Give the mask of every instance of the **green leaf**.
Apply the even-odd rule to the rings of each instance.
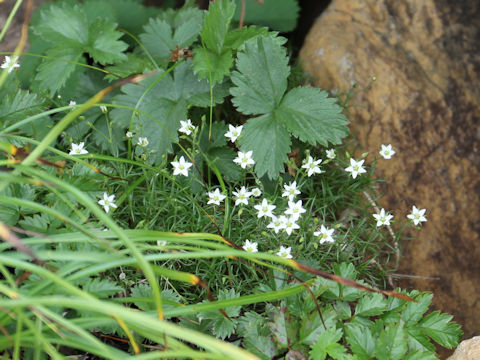
[[[330,304],[322,309],[322,319],[316,310],[307,316],[302,319],[300,328],[299,333],[299,342],[303,344],[312,345],[316,343],[320,335],[328,329],[336,327],[337,320],[337,315],[335,311]]]
[[[230,0],[218,0],[214,2],[210,2],[208,11],[205,16],[204,25],[201,34],[202,39],[206,47],[217,54],[221,54],[223,51],[223,47],[225,39],[229,31],[230,23],[235,10],[235,4]]]
[[[347,121],[342,113],[342,108],[335,103],[336,100],[332,98],[327,98],[327,93],[316,88],[306,87],[297,87],[288,92],[284,98],[278,110],[277,116],[285,125],[290,131],[302,141],[314,145],[320,144],[324,146],[328,146],[328,142],[335,144],[341,143],[341,138],[348,136]]]
[[[284,171],[284,164],[288,159],[287,155],[290,151],[291,142],[289,133],[284,126],[280,123],[270,114],[266,114],[259,117],[250,119],[244,126],[241,139],[239,141],[241,145],[242,151],[254,151],[252,156],[256,163],[255,170],[259,177],[265,174],[272,179],[276,177],[279,173]]]
[[[240,48],[246,41],[254,37],[259,36],[269,36],[268,28],[264,27],[248,26],[241,29],[236,29],[228,34],[225,40],[224,47],[229,49],[236,50]]]
[[[267,26],[272,29],[284,32],[289,32],[295,29],[300,9],[296,0],[263,0],[261,3],[255,0],[246,0],[245,15],[244,23],[252,23]],[[241,11],[240,0],[236,0],[237,6],[234,17],[235,21],[239,21]]]
[[[46,40],[58,44],[63,44],[66,42],[79,45],[82,44],[87,44],[88,38],[88,25],[87,18],[81,6],[67,3],[59,3],[57,2],[40,12],[40,20],[38,25],[34,27],[34,32]]]
[[[96,297],[103,299],[113,295],[124,289],[115,282],[106,279],[94,278],[89,280],[82,286],[84,291],[85,291]]]
[[[415,297],[416,302],[408,302],[404,308],[402,312],[401,316],[407,327],[415,324],[420,321],[424,314],[428,309],[434,294],[424,293]]]
[[[170,50],[175,49],[175,44],[173,40],[173,36],[171,27],[166,21],[158,19],[150,19],[149,23],[144,26],[145,33],[141,34],[140,38],[143,44],[153,57],[158,61],[163,61],[171,56]]]
[[[422,334],[422,330],[416,326],[412,326],[407,328],[408,340],[408,346],[410,350],[429,351],[435,351],[435,346],[431,343],[429,339],[426,335]]]
[[[44,100],[37,95],[33,94],[26,90],[21,90],[19,89],[14,92],[7,94],[2,99],[0,102],[0,122],[4,128],[9,124],[16,122],[41,111],[44,101]]]
[[[421,329],[422,333],[428,336],[436,342],[441,345],[448,348],[452,348],[458,345],[460,338],[463,333],[459,324],[450,321],[454,316],[440,313],[440,311],[435,311],[423,318],[418,324],[419,328]]]
[[[380,332],[379,338],[375,344],[376,356],[379,360],[399,360],[403,359],[408,349],[407,346],[406,331],[405,331],[403,322],[393,325],[389,325],[385,327],[385,329]]]
[[[357,355],[360,360],[369,360],[373,358],[375,345],[375,341],[369,328],[354,324],[349,322],[346,326],[346,340],[350,346],[350,348],[355,355]]]
[[[19,221],[19,223],[23,229],[37,232],[42,233],[46,233],[49,225],[48,217],[44,214],[38,215],[40,214],[35,214],[35,215],[27,217]]]
[[[231,78],[236,87],[231,87],[230,92],[233,96],[232,101],[239,111],[245,114],[261,114],[271,112],[279,105],[287,87],[287,79],[290,72],[286,51],[283,47],[278,45],[272,38],[266,37],[258,37],[245,42],[245,51],[238,54],[236,65],[238,71],[234,71]]]
[[[325,359],[327,354],[336,359],[342,358],[346,353],[346,349],[338,343],[342,337],[342,330],[340,329],[330,328],[322,333],[318,338],[317,342],[312,346],[312,350],[310,351],[311,359],[317,360],[321,360]]]
[[[35,79],[37,81],[39,89],[46,89],[50,90],[50,94],[52,95],[64,86],[69,77],[73,74],[74,71],[83,71],[83,69],[77,69],[77,65],[71,62],[85,62],[82,55],[83,51],[80,47],[69,46],[69,44],[60,44],[47,51],[46,55],[51,57],[54,59],[46,59],[38,68],[38,72]]]
[[[227,179],[231,181],[237,181],[241,179],[243,175],[238,165],[233,162],[237,155],[232,149],[228,147],[222,148],[213,148],[206,154],[209,158],[218,168],[221,174]]]
[[[113,23],[117,22],[115,14],[115,10],[114,6],[107,1],[103,0],[85,0],[82,5],[82,8],[86,15],[89,25],[98,19],[105,19]]]
[[[125,42],[118,40],[123,34],[116,30],[117,25],[105,19],[97,19],[91,24],[89,28],[88,45],[86,46],[86,50],[93,58],[96,61],[103,65],[126,60],[126,55],[122,53],[129,47]]]
[[[367,317],[380,315],[386,311],[387,306],[387,302],[382,294],[374,293],[376,294],[370,294],[359,299],[355,311],[355,316],[362,316]]]
[[[224,339],[233,334],[236,328],[236,324],[234,320],[227,318],[224,317],[216,319],[213,329],[214,334],[218,337],[222,339]]]
[[[105,69],[113,74],[120,76],[122,78],[124,78],[134,74],[141,74],[145,72],[145,70],[152,70],[152,65],[148,59],[139,56],[131,53],[127,53],[126,56],[126,60],[115,64],[114,65],[105,67]],[[119,80],[119,77],[109,74],[105,76],[106,80],[110,81],[114,81]]]
[[[114,9],[113,13],[120,28],[125,29],[129,32],[137,36],[143,31],[143,27],[147,22],[148,19],[157,15],[160,10],[156,8],[143,6],[141,3],[135,0],[101,0],[101,2],[108,2]]]
[[[271,316],[272,317],[272,321],[268,323],[269,328],[273,334],[277,344],[282,348],[287,348],[289,343],[288,341],[289,339],[286,326],[285,311],[286,310],[283,306],[282,308],[276,308]]]
[[[436,360],[440,359],[435,355],[435,353],[427,351],[416,351],[411,353],[410,353],[403,359],[406,360]]]
[[[233,64],[233,57],[231,51],[227,49],[223,53],[217,54],[206,48],[199,47],[194,49],[193,53],[194,55],[193,63],[195,72],[200,79],[208,79],[213,84],[221,82],[227,74],[228,75]]]

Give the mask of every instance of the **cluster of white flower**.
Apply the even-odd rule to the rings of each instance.
[[[8,73],[12,72],[15,68],[19,68],[20,66],[18,63],[18,57],[16,56],[11,57],[6,55],[4,61],[0,67],[4,69],[8,69]]]

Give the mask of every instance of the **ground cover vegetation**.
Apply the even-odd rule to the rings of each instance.
[[[378,208],[374,172],[376,161],[386,161],[396,154],[391,144],[354,158],[347,150],[355,148],[346,117],[352,92],[334,95],[307,85],[289,55],[285,33],[294,29],[299,5],[293,0],[263,2],[217,0],[202,11],[190,0],[181,8],[147,8],[137,0],[51,1],[37,9],[29,24],[29,51],[4,54],[0,83],[0,238],[0,354],[13,359],[64,359],[67,355],[111,359],[191,358],[196,359],[436,359],[434,342],[449,349],[457,345],[462,332],[451,316],[437,311],[427,313],[433,294],[398,289],[386,290],[398,257],[403,230],[410,225],[420,230],[428,215],[420,204],[413,204],[410,215]]]

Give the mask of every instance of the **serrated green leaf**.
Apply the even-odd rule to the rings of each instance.
[[[408,341],[408,346],[410,350],[429,351],[435,351],[435,347],[430,341],[428,337],[422,333],[421,329],[416,326],[407,327]]]
[[[251,24],[260,24],[282,32],[289,32],[295,29],[296,26],[300,8],[296,0],[263,0],[261,3],[255,0],[246,0],[245,9],[245,17],[244,22]],[[240,2],[242,0],[236,0],[237,8],[235,12],[234,19],[239,22],[241,9]]]
[[[35,215],[27,217],[19,221],[19,223],[23,229],[41,233],[46,233],[49,225],[49,220],[46,215],[47,214],[35,214]]]
[[[237,29],[227,34],[224,45],[224,47],[229,49],[236,50],[240,48],[246,41],[254,37],[259,36],[268,36],[269,34],[268,28],[264,27],[248,26],[241,29]]]
[[[124,289],[115,282],[106,279],[94,278],[89,280],[82,286],[83,290],[91,294],[96,297],[103,299],[113,295]]]
[[[272,320],[268,325],[275,339],[277,344],[282,348],[288,347],[289,341],[288,343],[289,338],[287,332],[285,314],[285,308],[276,308],[271,316]]]
[[[411,326],[417,323],[423,316],[423,315],[428,309],[434,294],[424,293],[415,297],[416,302],[408,302],[402,311],[401,316],[407,327]]]
[[[355,311],[355,316],[362,316],[366,317],[375,316],[379,315],[386,311],[387,306],[387,302],[382,294],[374,293],[376,294],[370,294],[359,299]]]
[[[417,351],[410,353],[403,359],[406,360],[436,360],[440,359],[432,352],[424,351]]]
[[[125,29],[129,32],[137,36],[143,31],[143,27],[149,18],[157,16],[161,11],[161,9],[153,7],[145,7],[140,2],[133,0],[102,0],[100,1],[109,3],[114,9],[116,20],[120,28]]]
[[[346,340],[350,346],[350,348],[355,355],[357,355],[360,360],[370,360],[373,356],[374,352],[375,344],[370,328],[351,323],[346,324]]]
[[[128,53],[130,54],[126,54],[126,60],[122,62],[115,64],[111,66],[108,66],[104,69],[112,73],[105,76],[105,79],[109,81],[115,81],[120,79],[116,76],[112,75],[113,74],[120,76],[122,78],[124,78],[134,74],[139,74],[143,73],[147,70],[153,70],[152,65],[148,59],[139,56],[134,54]]]
[[[290,72],[286,50],[277,44],[272,38],[261,36],[245,42],[245,51],[238,53],[236,63],[237,71],[233,72],[231,78],[236,87],[233,87],[229,90],[233,97],[232,101],[239,111],[245,114],[260,114],[272,112],[279,105],[287,87],[287,79]]]
[[[92,57],[96,61],[103,65],[126,60],[126,55],[122,53],[129,47],[125,42],[118,40],[123,34],[116,30],[117,25],[105,19],[97,19],[90,25],[89,30],[88,43],[85,49]]]
[[[54,59],[46,59],[38,68],[38,72],[35,79],[38,83],[38,87],[42,89],[46,89],[50,90],[50,94],[53,94],[63,87],[68,79],[77,68],[77,65],[71,62],[83,62],[82,49],[78,47],[67,46],[69,44],[63,44],[52,48],[47,51],[47,55]],[[82,69],[78,69],[78,71],[82,71]]]
[[[224,317],[216,319],[213,329],[214,334],[218,337],[222,339],[222,340],[233,334],[236,328],[236,324],[234,320],[227,318]]]
[[[267,114],[249,120],[244,126],[241,139],[239,141],[241,145],[242,151],[254,151],[252,156],[256,163],[255,168],[257,174],[260,177],[266,174],[269,178],[273,179],[280,173],[284,171],[284,164],[288,159],[287,155],[290,151],[290,144],[291,146],[290,136],[286,128],[282,124],[277,122],[272,114]]]
[[[379,360],[402,360],[407,352],[407,340],[406,333],[403,322],[394,325],[390,325],[386,326],[384,330],[380,332],[379,338],[375,344],[376,356]]]
[[[212,149],[206,154],[209,158],[218,168],[221,174],[227,179],[231,181],[237,181],[242,178],[243,174],[240,169],[238,165],[233,162],[233,161],[237,155],[232,149],[228,147],[222,148],[216,148]]]
[[[157,61],[163,61],[171,56],[170,50],[175,48],[175,44],[173,38],[172,30],[170,26],[166,21],[158,19],[150,19],[148,24],[144,26],[145,33],[141,34],[140,38],[144,46]]]
[[[463,333],[459,324],[450,321],[453,317],[452,315],[444,314],[439,311],[436,311],[429,314],[418,323],[418,326],[422,333],[428,336],[436,342],[444,347],[451,348],[457,346]]]
[[[95,20],[100,19],[105,19],[112,23],[118,22],[115,15],[115,9],[113,5],[107,1],[103,0],[85,0],[82,4],[82,9],[86,15],[88,22],[90,26]]]
[[[148,298],[152,299],[153,298],[153,294],[152,290],[150,286],[146,284],[141,283],[131,288],[131,297],[136,298]],[[139,309],[146,311],[153,310],[155,309],[155,304],[152,302],[138,301],[134,303]]]
[[[347,121],[342,113],[342,108],[335,104],[335,99],[327,97],[327,93],[316,88],[306,87],[297,87],[287,93],[279,107],[277,116],[285,125],[290,131],[302,141],[314,145],[320,144],[324,146],[328,146],[328,142],[335,144],[341,143],[341,139],[348,135]]]
[[[194,50],[193,64],[195,72],[200,79],[208,79],[213,84],[223,81],[224,77],[230,73],[230,69],[233,65],[233,57],[230,50],[226,50],[218,55],[206,48],[199,47]]]
[[[206,48],[217,54],[221,54],[223,51],[223,47],[225,39],[229,31],[230,23],[235,10],[235,4],[230,0],[218,0],[209,4],[209,8],[205,16],[204,25],[202,29],[201,36]]]
[[[87,44],[88,38],[88,23],[87,18],[81,6],[67,3],[60,3],[56,2],[40,12],[40,20],[38,25],[34,27],[34,32],[44,39],[53,43],[59,44],[67,42],[78,45],[83,44]]]
[[[303,344],[310,345],[314,345],[317,341],[319,336],[328,329],[336,327],[337,320],[337,316],[335,311],[330,304],[322,309],[322,317],[321,319],[317,311],[315,311],[302,319],[300,328],[299,333],[299,342]]]
[[[327,353],[335,359],[345,353],[345,349],[341,345],[336,343],[342,338],[342,330],[340,329],[330,328],[323,332],[318,338],[317,342],[312,346],[312,350],[310,351],[311,359],[322,360],[326,358]],[[340,348],[337,347],[340,346]]]
[[[26,90],[21,90],[19,89],[4,96],[0,102],[0,122],[4,128],[5,127],[14,122],[25,118],[32,115],[41,110],[44,100],[37,95],[33,94]]]

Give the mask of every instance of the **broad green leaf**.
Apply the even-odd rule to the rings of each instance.
[[[51,48],[46,54],[54,59],[46,59],[38,68],[38,72],[35,79],[38,83],[38,87],[41,89],[46,89],[50,90],[50,94],[53,94],[63,87],[68,79],[77,68],[77,65],[72,62],[84,62],[82,48],[71,46],[73,44],[64,44]],[[78,71],[83,71],[82,69],[78,69]]]
[[[225,40],[224,47],[229,49],[236,50],[240,48],[246,41],[254,37],[259,36],[268,36],[269,34],[268,28],[264,27],[248,26],[241,29],[236,29],[228,34]]]
[[[416,351],[411,353],[410,353],[403,359],[406,360],[436,360],[440,359],[435,355],[435,353],[427,351]]]
[[[382,294],[374,293],[376,294],[371,294],[364,296],[360,298],[357,304],[355,311],[355,316],[362,316],[367,317],[380,315],[386,311],[387,302]]]
[[[25,90],[19,89],[4,96],[0,102],[0,122],[4,128],[9,124],[13,123],[16,121],[21,120],[29,116],[33,115],[41,110],[44,102],[44,100],[37,95]]]
[[[330,328],[325,331],[319,336],[317,341],[310,352],[311,358],[317,360],[321,360],[325,359],[327,354],[331,356],[332,358],[337,359],[344,355],[347,350],[337,342],[342,338],[342,330],[340,329]]]
[[[195,72],[200,79],[208,79],[213,84],[221,82],[227,74],[228,75],[233,64],[233,57],[231,51],[227,49],[223,53],[217,54],[206,48],[199,47],[193,50],[194,55],[193,64]]]
[[[229,318],[222,317],[215,320],[215,325],[214,323],[213,331],[215,335],[223,340],[224,339],[233,334],[236,328],[236,324],[235,321]]]
[[[137,36],[143,31],[143,27],[149,18],[157,16],[162,10],[154,7],[148,7],[144,6],[139,2],[135,0],[102,0],[100,1],[109,3],[114,9],[114,14],[117,22],[120,28],[125,29],[129,32]]]
[[[192,45],[197,38],[202,28],[203,16],[202,11],[197,8],[182,8],[173,19],[175,28],[174,39],[175,44],[181,49],[182,48]]]
[[[285,48],[276,44],[272,38],[268,37],[257,37],[245,43],[245,51],[238,53],[236,64],[237,70],[233,72],[231,78],[236,87],[231,87],[230,92],[233,96],[232,101],[239,111],[245,114],[262,114],[270,112],[276,109],[279,105],[287,87],[287,78],[290,72]]]
[[[145,33],[141,34],[140,38],[144,46],[157,61],[163,61],[171,56],[170,50],[175,49],[175,44],[173,40],[173,36],[171,27],[166,21],[158,19],[150,19],[148,24],[144,26]]]
[[[41,233],[43,234],[47,233],[48,225],[49,227],[49,220],[46,214],[35,214],[35,215],[27,217],[19,221],[19,223],[23,229]]]
[[[89,32],[87,18],[81,6],[65,3],[57,2],[42,10],[40,14],[40,21],[34,28],[34,32],[44,39],[57,44],[61,44],[66,42],[78,45],[83,44],[83,45],[87,44]]]
[[[244,23],[251,23],[263,25],[282,32],[289,32],[295,29],[300,9],[297,0],[264,0],[260,2],[256,0],[246,0],[245,16]],[[240,7],[241,0],[236,0],[237,7],[235,12],[234,19],[238,22],[240,18],[241,6]]]
[[[123,290],[124,289],[115,282],[106,279],[94,278],[89,280],[82,286],[83,290],[98,298],[107,298]]]
[[[94,22],[99,19],[105,19],[109,21],[107,22],[113,23],[117,22],[115,14],[115,8],[112,4],[107,1],[103,0],[85,0],[82,5],[82,9],[86,15],[88,22],[89,26]]]
[[[208,11],[205,16],[204,25],[201,34],[202,39],[206,47],[210,50],[219,55],[223,52],[224,44],[225,39],[229,31],[231,19],[232,19],[235,9],[235,4],[230,0],[218,0],[214,2],[210,2]]]
[[[460,338],[463,333],[459,324],[450,321],[453,317],[452,315],[444,314],[439,311],[434,311],[426,316],[418,323],[418,327],[421,329],[422,333],[428,336],[436,342],[441,345],[448,348],[452,348],[458,345]]]
[[[104,69],[112,73],[105,76],[105,80],[115,81],[120,79],[112,74],[119,75],[122,79],[131,75],[144,73],[147,70],[153,70],[151,62],[147,59],[131,53],[127,53],[126,56],[126,60],[115,64],[111,66],[108,66]]]
[[[328,329],[336,327],[337,319],[337,315],[335,311],[332,306],[328,305],[322,309],[322,317],[321,319],[317,311],[315,311],[310,314],[302,319],[299,332],[299,342],[303,344],[312,345],[316,343],[318,339],[318,337]]]
[[[284,164],[288,159],[287,155],[290,151],[290,144],[291,146],[290,136],[286,128],[274,118],[272,114],[267,114],[249,120],[244,126],[241,139],[239,141],[241,145],[242,151],[254,151],[252,156],[256,163],[255,168],[257,174],[260,177],[266,174],[271,179],[275,178],[278,174],[284,171]]]
[[[435,351],[435,346],[432,344],[427,336],[423,334],[421,329],[416,325],[407,328],[408,339],[408,346],[410,350],[429,351]]]
[[[424,314],[428,309],[434,294],[424,293],[415,297],[416,302],[408,302],[402,311],[401,316],[407,327],[415,324],[420,321]]]
[[[376,356],[379,360],[403,360],[408,349],[407,346],[407,338],[406,333],[403,322],[399,323],[394,325],[390,325],[386,326],[384,330],[380,332],[379,338],[375,344]]]
[[[227,147],[221,148],[214,148],[208,151],[207,155],[211,161],[213,161],[218,168],[221,174],[227,179],[231,181],[237,181],[241,179],[243,175],[240,168],[237,164],[233,162],[237,155],[231,148]]]
[[[129,47],[125,42],[118,40],[123,34],[116,30],[117,25],[105,19],[97,19],[90,25],[89,30],[88,45],[86,46],[86,50],[92,57],[96,61],[103,65],[126,60],[126,55],[122,53]]]
[[[335,99],[327,97],[327,93],[316,88],[306,87],[297,87],[288,92],[282,101],[276,115],[294,135],[304,142],[314,145],[320,144],[324,146],[328,146],[328,142],[335,144],[341,143],[341,139],[348,135],[347,121],[342,113],[342,108],[335,103]]]
[[[148,284],[140,283],[131,288],[131,297],[136,298],[145,298],[149,299],[153,298],[153,293],[151,288]],[[152,302],[140,301],[136,301],[134,304],[140,309],[145,311],[154,310],[156,305]]]
[[[375,341],[369,328],[354,324],[349,322],[346,326],[346,340],[354,354],[357,355],[360,360],[369,360],[373,357],[375,345]]]
[[[287,332],[285,314],[285,307],[281,308],[278,308],[274,310],[271,321],[268,325],[275,339],[277,344],[282,348],[288,347],[289,341],[288,343],[289,338]]]

